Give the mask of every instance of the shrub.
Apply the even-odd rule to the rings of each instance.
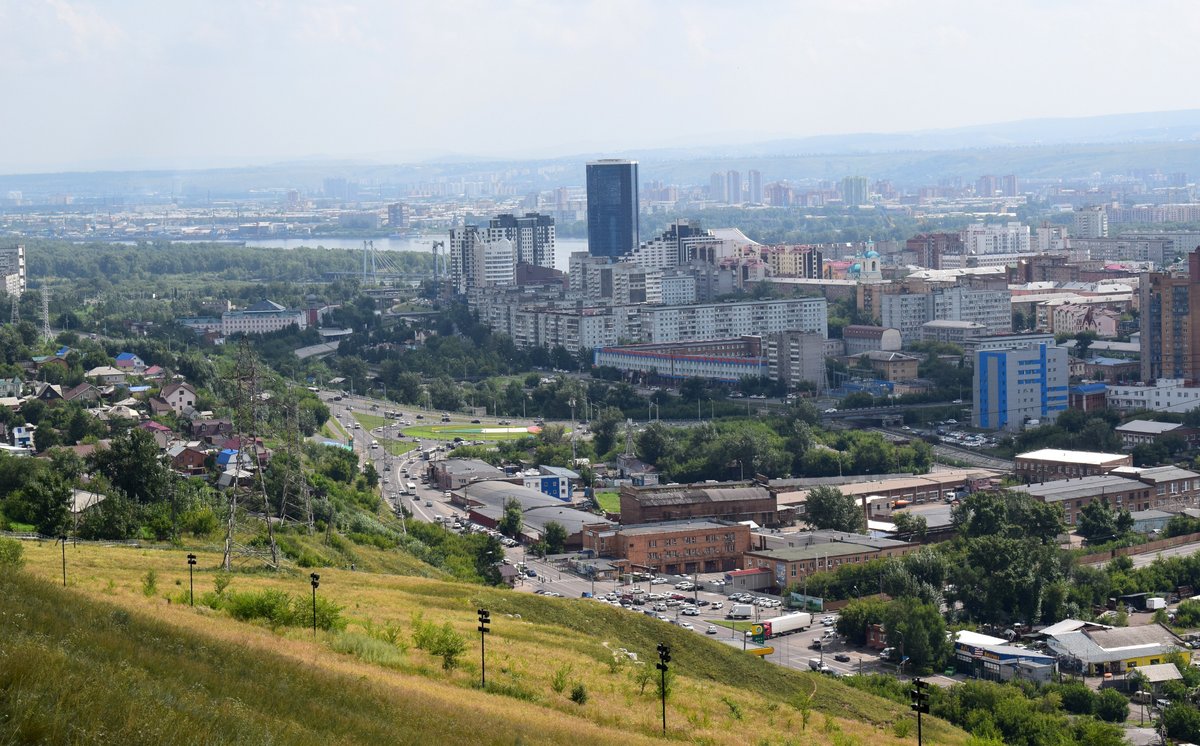
[[[552,679],[551,687],[554,692],[560,694],[564,691],[568,682],[568,678],[572,670],[572,666],[568,663],[558,668],[555,672]]]
[[[0,568],[6,571],[19,570],[24,566],[23,548],[19,541],[5,538],[0,538]]]
[[[419,612],[413,616],[413,643],[417,647],[443,659],[443,669],[448,670],[456,668],[459,656],[465,651],[466,643],[465,638],[455,632],[448,622],[440,626],[423,620],[422,616]]]
[[[588,697],[587,691],[583,683],[577,683],[572,689],[570,696],[570,699],[577,704],[581,705],[586,704]]]
[[[142,582],[142,594],[148,597],[154,596],[157,592],[157,574],[155,570],[151,569],[145,573]]]
[[[399,668],[404,662],[403,649],[373,637],[357,633],[343,632],[332,638],[330,645],[337,652],[352,655],[365,662],[391,668]]]
[[[897,738],[904,739],[908,738],[912,731],[913,723],[907,719],[900,719],[893,724],[893,733]]]

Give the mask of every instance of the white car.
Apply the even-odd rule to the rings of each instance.
[[[688,616],[699,616],[700,614],[699,610],[695,607],[687,607],[682,610],[682,614]]]
[[[693,630],[694,626],[689,622],[682,622],[678,624],[681,628],[689,630]]]
[[[723,608],[723,602],[718,601],[712,603],[710,607],[711,610],[718,610]]]

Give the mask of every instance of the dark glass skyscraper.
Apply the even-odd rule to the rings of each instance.
[[[619,257],[635,249],[639,244],[638,219],[638,185],[637,162],[623,159],[604,159],[586,164],[588,232],[588,251],[591,256]]]

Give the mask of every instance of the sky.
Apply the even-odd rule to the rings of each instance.
[[[638,148],[731,144],[823,134],[912,131],[1038,118],[1200,108],[1200,87],[1191,83],[1194,40],[1200,37],[1200,4],[1189,0],[1007,0],[1003,3],[869,0],[798,2],[703,0],[430,0],[426,2],[331,0],[0,0],[0,173],[133,168],[208,168],[319,158],[395,162],[444,157],[544,157],[585,153],[617,156]]]

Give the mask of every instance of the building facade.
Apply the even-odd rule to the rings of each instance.
[[[513,243],[516,264],[528,264],[541,267],[554,268],[555,262],[555,219],[551,216],[533,212],[518,216],[503,213],[491,219],[488,229],[491,241],[502,236]]]
[[[638,206],[638,165],[636,161],[620,159],[603,159],[586,164],[588,251],[594,256],[619,257],[631,252],[639,246]]]
[[[221,316],[221,334],[226,337],[236,334],[263,334],[279,331],[294,325],[301,330],[307,328],[307,316],[302,310],[290,310],[281,305],[268,300],[263,300],[244,310],[227,312]]]
[[[667,307],[643,307],[640,312],[642,340],[648,342],[666,342],[728,338],[792,330],[810,332],[827,337],[827,301],[823,298],[797,298],[799,299],[751,301]]]
[[[1195,380],[1200,376],[1200,247],[1188,255],[1188,273],[1170,272],[1143,273],[1140,281],[1141,381],[1150,384],[1159,378]]]
[[[1065,450],[1048,448],[1017,455],[1014,460],[1014,470],[1017,477],[1028,483],[1107,474],[1119,467],[1132,466],[1132,457],[1128,454],[1116,454]]]
[[[717,519],[733,522],[750,520],[764,526],[774,526],[779,522],[775,498],[767,488],[753,482],[732,482],[728,483],[680,485],[626,486],[620,489],[621,520],[631,524],[688,519]]]
[[[708,520],[623,525],[611,527],[584,527],[582,548],[594,550],[598,556],[619,559],[629,569],[658,574],[689,574],[728,571],[739,567],[744,553],[750,548],[750,528],[742,524]]]
[[[17,244],[10,246],[0,247],[0,276],[3,280],[5,293],[11,296],[15,295],[20,296],[26,289],[26,271],[25,248],[23,244]]]
[[[975,352],[973,424],[977,428],[1019,431],[1034,420],[1043,424],[1053,422],[1061,411],[1067,409],[1069,373],[1067,349],[1045,344],[1022,349]]]

